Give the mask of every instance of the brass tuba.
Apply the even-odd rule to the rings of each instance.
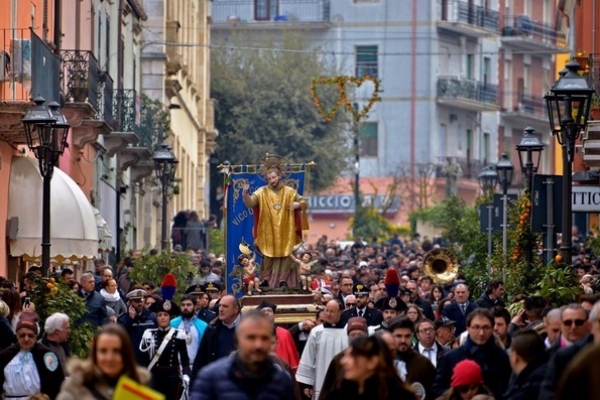
[[[459,265],[456,256],[449,250],[445,248],[435,248],[426,253],[423,262],[423,269],[425,274],[433,279],[435,283],[443,285],[452,282],[458,274]]]

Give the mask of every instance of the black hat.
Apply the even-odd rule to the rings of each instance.
[[[404,312],[408,310],[406,303],[400,299],[395,297],[387,297],[378,300],[375,304],[375,306],[382,311],[387,310],[394,310],[399,313]]]
[[[436,330],[442,327],[453,326],[455,325],[455,321],[451,320],[450,319],[446,317],[442,317],[435,320],[434,323]]]
[[[172,317],[177,316],[181,314],[180,308],[173,302],[169,300],[164,300],[160,299],[162,300],[157,301],[150,305],[149,310],[156,314],[159,312],[167,312]]]
[[[206,293],[206,289],[205,289],[204,285],[200,284],[196,284],[198,285],[193,285],[187,288],[185,292],[187,294],[194,295],[198,295]]]
[[[257,308],[257,310],[261,310],[264,308],[268,308],[272,309],[273,313],[275,313],[278,306],[265,300],[263,300]]]
[[[206,292],[213,291],[221,292],[221,285],[217,282],[208,282],[204,287]]]
[[[370,291],[368,287],[362,283],[357,283],[359,284],[354,285],[353,290],[353,294],[356,296],[362,296],[369,295]]]

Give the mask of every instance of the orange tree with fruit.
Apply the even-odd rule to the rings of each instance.
[[[32,303],[35,305],[39,320],[40,329],[43,330],[46,319],[54,313],[59,312],[64,313],[69,316],[71,331],[68,344],[73,354],[74,355],[82,358],[86,356],[95,332],[94,328],[88,323],[80,324],[79,322],[83,315],[87,312],[84,300],[78,293],[70,289],[65,281],[58,277],[41,277],[35,276],[32,287],[28,292]]]

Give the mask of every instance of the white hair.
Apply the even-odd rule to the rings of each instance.
[[[45,331],[47,334],[51,334],[55,332],[63,329],[66,321],[67,325],[69,322],[69,316],[63,313],[58,312],[51,315],[46,319],[45,324]]]

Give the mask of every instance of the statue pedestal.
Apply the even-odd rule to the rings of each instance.
[[[286,325],[298,323],[306,319],[315,319],[317,309],[313,302],[313,294],[264,294],[266,295],[244,296],[242,300],[243,304],[242,313],[255,308],[264,301],[277,305],[276,317],[275,322],[279,325]]]

